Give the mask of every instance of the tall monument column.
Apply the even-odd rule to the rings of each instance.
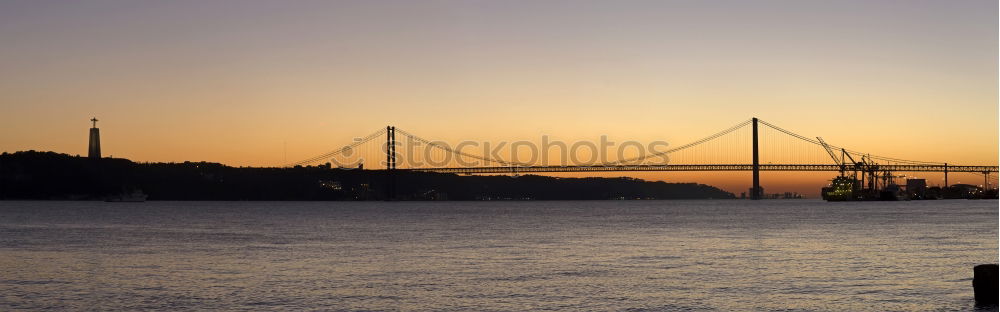
[[[91,119],[93,125],[90,131],[89,145],[88,158],[95,159],[100,159],[101,157],[99,130],[96,126],[97,121],[96,117]]]

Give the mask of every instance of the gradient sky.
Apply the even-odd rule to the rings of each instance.
[[[90,116],[99,117],[105,154],[140,161],[204,160],[235,165],[276,165],[295,160],[321,154],[389,123],[437,140],[537,140],[542,133],[564,140],[591,140],[605,134],[618,140],[665,141],[679,145],[755,116],[811,137],[820,136],[834,144],[885,156],[955,163],[996,164],[998,156],[997,1],[193,1],[0,1],[0,151],[45,150],[85,155]],[[649,173],[643,178],[720,184],[732,191],[742,190],[747,178],[737,173],[707,177],[684,174]],[[829,176],[801,175],[813,183],[801,188],[811,190]],[[794,191],[799,178],[775,178]]]

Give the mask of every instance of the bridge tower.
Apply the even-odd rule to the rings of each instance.
[[[762,197],[759,180],[759,153],[758,144],[758,120],[755,116],[752,120],[752,178],[751,199],[758,200]]]
[[[944,187],[947,188],[948,188],[949,185],[948,180],[948,164],[946,163],[944,163]]]
[[[91,119],[93,125],[90,129],[89,136],[89,143],[88,158],[93,159],[100,159],[101,157],[100,141],[99,130],[96,126],[97,119],[95,117]]]
[[[396,179],[395,175],[396,163],[396,156],[395,128],[392,126],[387,126],[386,131],[386,176],[386,200],[394,200],[396,196]]]
[[[395,146],[396,148],[395,139],[395,128],[392,126],[387,126],[386,131],[387,129],[386,136],[387,140],[386,151],[386,170],[396,170],[396,155]]]

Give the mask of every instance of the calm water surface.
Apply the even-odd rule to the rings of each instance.
[[[820,311],[944,311],[997,310],[973,305],[971,282],[973,264],[998,262],[998,201],[939,201],[835,203],[808,200],[728,201],[406,202],[157,202],[135,203],[72,202],[0,202],[0,310],[163,310],[512,311],[535,310],[592,311],[720,311],[745,310]]]

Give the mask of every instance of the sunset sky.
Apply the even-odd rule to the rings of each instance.
[[[998,154],[998,1],[236,1],[7,1],[0,1],[0,151],[43,150],[86,155],[89,118],[99,118],[104,154],[140,161],[204,160],[239,166],[272,166],[321,154],[389,124],[438,140],[535,141],[543,134],[566,141],[593,140],[605,134],[616,140],[665,141],[678,146],[755,116],[810,137],[821,136],[830,143],[878,155],[961,164],[997,164]],[[731,191],[745,190],[749,174],[685,174],[645,173],[637,176],[657,180],[699,182],[722,186]],[[764,174],[766,191],[811,191],[833,174]]]

